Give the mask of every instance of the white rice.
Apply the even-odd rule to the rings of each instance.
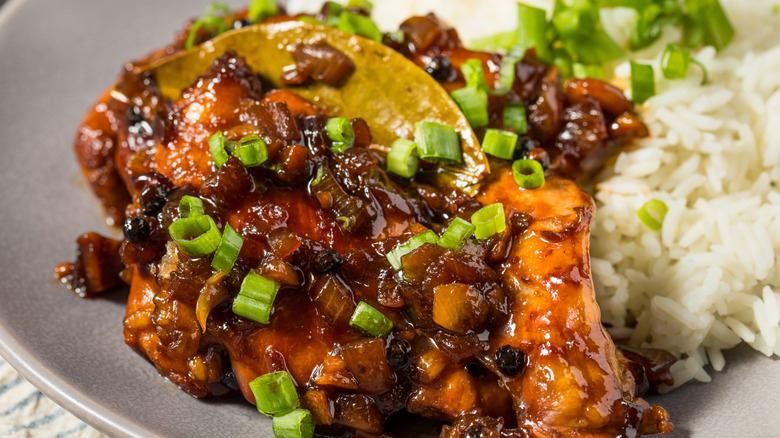
[[[700,86],[698,68],[692,65],[688,79],[671,81],[661,77],[659,63],[664,41],[635,56],[656,66],[658,94],[638,109],[653,134],[623,151],[600,177],[595,193],[598,209],[592,234],[592,267],[603,318],[616,338],[625,337],[634,345],[668,349],[683,359],[673,367],[676,388],[689,380],[709,381],[708,369],[719,371],[726,367],[722,351],[745,341],[766,356],[780,355],[780,102],[780,16],[773,12],[775,1],[721,0],[738,33],[733,43],[721,53],[707,47],[693,55],[705,64],[710,74],[707,86]],[[649,199],[663,200],[669,208],[661,231],[652,231],[641,223],[636,212]],[[615,67],[617,83],[628,83],[629,66],[625,63]],[[665,37],[676,38],[672,29]]]
[[[658,94],[638,109],[653,135],[634,144],[619,155],[599,179],[594,195],[598,206],[592,237],[592,267],[603,320],[615,338],[639,346],[666,348],[683,359],[673,367],[676,387],[692,380],[709,381],[708,369],[719,371],[726,366],[722,352],[744,341],[768,356],[780,354],[780,188],[780,24],[780,16],[773,12],[777,0],[721,0],[736,30],[736,39],[721,53],[706,47],[693,55],[707,66],[710,77],[707,86],[701,86],[698,68],[693,64],[688,79],[669,81],[660,76],[659,59],[667,41],[679,40],[679,30],[665,29],[663,41],[633,56],[655,64]],[[382,29],[395,29],[407,16],[432,12],[456,27],[465,41],[517,27],[516,0],[375,0],[374,17]],[[661,231],[653,231],[641,223],[635,212],[652,198],[663,200],[669,208]],[[631,11],[619,10],[602,17],[609,33],[617,39],[628,38]],[[629,83],[629,63],[615,66],[615,82],[624,89]],[[292,10],[317,8],[321,0],[288,0]],[[552,2],[541,0],[525,1],[549,8]]]

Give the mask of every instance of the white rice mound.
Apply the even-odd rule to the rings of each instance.
[[[628,339],[631,345],[668,349],[683,360],[673,366],[676,387],[693,379],[703,382],[710,381],[706,365],[719,372],[726,365],[722,352],[744,341],[767,356],[780,355],[780,32],[780,19],[773,1],[720,0],[737,32],[734,42],[719,54],[711,46],[693,54],[710,71],[707,86],[700,86],[700,69],[691,63],[688,79],[667,81],[660,74],[660,55],[666,45],[662,42],[638,55],[655,65],[657,95],[637,109],[652,133],[623,151],[599,178],[595,195],[597,209],[592,237],[592,268],[603,319],[616,339]],[[669,208],[661,231],[653,231],[642,223],[637,216],[638,209],[652,198],[662,200]],[[616,81],[626,81],[631,71],[626,63],[615,68]]]
[[[721,53],[706,47],[693,55],[709,69],[709,84],[701,87],[699,68],[691,64],[689,79],[669,81],[661,77],[659,60],[667,41],[679,41],[679,31],[667,27],[662,41],[648,49],[630,56],[654,63],[659,94],[637,109],[653,134],[624,150],[599,178],[595,195],[598,208],[592,234],[592,270],[604,322],[617,341],[669,350],[683,359],[673,367],[676,387],[694,379],[707,383],[709,369],[722,370],[726,364],[721,352],[744,341],[768,356],[780,354],[780,125],[780,16],[775,11],[777,0],[720,0],[737,32],[734,41]],[[399,23],[411,15],[433,12],[456,28],[464,42],[517,27],[516,0],[375,0],[373,17],[382,29],[397,29]],[[652,231],[637,218],[637,210],[650,199],[662,200],[670,207],[661,231]],[[611,36],[626,39],[631,26],[619,10],[610,17],[601,16]],[[290,10],[317,10],[322,0],[287,0]],[[615,82],[624,89],[629,83],[630,69],[626,62],[615,67]],[[552,0],[522,0],[551,10]]]

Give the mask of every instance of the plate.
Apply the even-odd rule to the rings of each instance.
[[[105,226],[102,210],[81,176],[71,148],[74,131],[88,107],[113,80],[124,63],[170,41],[187,18],[201,14],[208,0],[117,0],[113,1],[85,0],[11,0],[0,9],[0,162],[4,164],[0,179],[0,354],[38,388],[71,412],[111,436],[159,437],[272,436],[270,423],[246,402],[197,401],[158,375],[154,367],[123,343],[121,322],[124,314],[124,293],[119,291],[94,300],[80,300],[51,278],[54,265],[74,258],[75,238],[88,229],[117,236],[119,231]],[[677,427],[674,437],[750,436],[757,437],[775,436],[780,427],[780,361],[768,359],[743,346],[727,353],[727,367],[709,384],[690,384],[668,395],[651,398],[668,409]],[[444,16],[459,11],[451,2],[426,2],[435,8],[448,6]],[[239,0],[227,2],[236,8],[246,3]],[[507,2],[498,0],[494,3],[506,8]],[[398,435],[409,436],[411,431],[401,431]]]

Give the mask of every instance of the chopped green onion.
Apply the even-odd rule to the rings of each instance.
[[[558,67],[560,73],[563,78],[567,78],[572,76],[572,70],[573,70],[571,57],[565,49],[561,47],[557,47],[553,49],[552,56],[553,56],[552,65]]]
[[[518,25],[515,43],[527,48],[535,48],[537,56],[542,60],[549,60],[550,56],[549,45],[547,39],[547,22],[545,10],[520,3],[518,3]]]
[[[438,242],[438,245],[445,248],[456,250],[460,249],[473,234],[475,229],[475,226],[462,218],[456,217],[450,224],[444,232]]]
[[[204,214],[204,206],[203,201],[199,198],[187,195],[183,195],[178,205],[179,215],[181,218],[185,218],[199,216]]]
[[[520,46],[516,46],[511,49],[509,53],[502,58],[499,73],[499,82],[498,89],[492,92],[494,94],[505,94],[511,90],[515,80],[516,70],[516,64],[524,57],[525,49]]]
[[[315,428],[315,424],[310,411],[303,409],[296,409],[286,414],[274,416],[272,426],[275,438],[312,438]]]
[[[529,159],[521,159],[513,162],[512,166],[513,176],[516,183],[521,187],[525,189],[535,189],[544,185],[545,180],[543,166],[538,161]]]
[[[474,234],[477,239],[486,239],[505,230],[506,226],[505,214],[501,203],[495,203],[484,207],[476,212],[471,217],[471,222],[475,227]]]
[[[631,79],[632,101],[638,104],[641,104],[651,97],[655,96],[655,82],[653,68],[652,66],[631,61]]]
[[[382,32],[373,21],[371,18],[349,11],[345,11],[341,13],[338,24],[338,29],[344,32],[359,35],[378,42],[382,42]]]
[[[296,19],[299,21],[317,25],[325,25],[325,23],[313,17],[309,16],[301,16]]]
[[[209,146],[211,155],[216,167],[219,168],[226,162],[228,158],[228,154],[225,147],[226,138],[222,132],[223,131],[219,131],[210,137],[209,141]]]
[[[242,283],[238,294],[235,298],[232,307],[233,313],[263,324],[268,324],[273,306],[280,284],[278,281],[270,280],[258,274],[254,271],[250,271],[244,279]]]
[[[504,109],[503,122],[504,126],[514,128],[518,134],[525,134],[527,131],[527,119],[525,107],[521,101],[516,103],[510,103],[506,105]]]
[[[221,234],[214,221],[209,215],[198,215],[175,220],[169,227],[169,233],[176,244],[186,253],[191,256],[196,257],[207,255],[213,253],[217,248],[221,240]]]
[[[564,43],[566,49],[577,57],[581,63],[595,65],[604,64],[621,58],[625,55],[622,49],[602,30],[598,30],[591,34],[583,34],[576,38],[567,39]]]
[[[316,186],[322,182],[326,175],[325,169],[323,164],[320,162],[317,167],[317,171],[314,178],[312,179],[311,184],[312,187]]]
[[[208,6],[203,16],[193,23],[190,28],[188,35],[185,41],[185,48],[189,50],[194,46],[194,42],[198,31],[203,28],[213,35],[218,35],[226,31],[228,27],[226,21],[228,19],[232,19],[232,12],[226,4],[220,2],[216,2]],[[223,16],[216,16],[220,11]]]
[[[417,146],[415,142],[405,139],[397,139],[392,145],[387,157],[389,171],[405,178],[410,178],[416,174],[419,166],[419,157],[416,150]]]
[[[343,216],[340,216],[336,218],[337,221],[342,223],[342,227],[345,231],[350,232],[351,232],[352,227],[353,223],[351,218]]]
[[[701,39],[704,44],[713,46],[719,51],[726,47],[731,41],[735,34],[734,30],[719,1],[720,0],[685,0],[685,4],[688,10],[689,16],[693,18],[694,25],[698,27],[701,34]]]
[[[258,166],[263,163],[268,159],[268,153],[266,143],[257,135],[250,135],[244,137],[236,144],[232,153],[234,155],[242,162],[244,166],[249,168]]]
[[[509,51],[512,47],[516,45],[517,37],[517,30],[502,32],[496,34],[471,41],[469,47],[473,50],[478,50],[496,52],[500,50]]]
[[[656,199],[652,199],[643,205],[637,212],[639,218],[646,226],[652,230],[657,231],[662,228],[664,219],[668,211],[667,205],[663,202]]]
[[[572,75],[577,78],[590,78],[605,79],[604,70],[603,66],[597,65],[589,65],[578,63],[574,63],[572,66]]]
[[[380,337],[388,336],[393,327],[393,323],[385,316],[380,312],[365,302],[361,301],[357,306],[352,316],[349,321],[349,325],[359,329],[371,336]]]
[[[698,60],[694,58],[691,58],[691,62],[700,67],[702,71],[702,80],[699,85],[704,85],[707,83],[708,79],[708,71],[706,67],[703,63]]]
[[[231,271],[237,259],[244,242],[243,236],[237,232],[227,223],[223,232],[222,237],[211,264],[214,269],[224,271],[227,275]]]
[[[254,395],[258,411],[266,415],[271,416],[282,415],[288,413],[300,405],[300,401],[292,377],[288,371],[278,371],[262,375],[256,378],[249,383],[249,387]]]
[[[185,48],[188,50],[194,47],[194,43],[197,33],[200,29],[204,27],[204,22],[198,20],[191,25],[188,35],[185,41]]]
[[[684,48],[678,44],[670,43],[667,46],[662,56],[661,65],[663,74],[666,78],[673,79],[678,79],[685,78],[687,75],[691,57],[689,52]]]
[[[279,10],[276,0],[252,0],[248,9],[248,18],[253,23],[258,23],[263,21],[267,18],[278,14]]]
[[[487,125],[489,121],[488,106],[488,95],[486,91],[482,89],[474,87],[467,87],[455,90],[450,95],[460,108],[472,128],[475,128]]]
[[[437,243],[439,239],[435,232],[428,230],[415,235],[406,242],[397,246],[386,255],[387,260],[395,270],[399,270],[403,267],[401,261],[402,257],[413,251],[426,243]]]
[[[327,8],[327,16],[324,24],[327,26],[336,27],[339,25],[340,16],[343,10],[343,6],[337,2],[331,1],[326,2]]]
[[[331,118],[327,121],[326,130],[328,136],[332,143],[330,150],[335,153],[342,153],[354,145],[355,135],[353,128],[348,118],[338,117],[336,118]]]
[[[493,156],[507,160],[511,160],[513,158],[518,136],[517,134],[508,131],[493,129],[488,129],[485,134],[482,144],[482,148],[484,152]]]
[[[434,122],[423,121],[416,124],[415,135],[415,141],[418,146],[417,150],[420,157],[428,162],[459,163],[463,162],[460,143],[460,139],[456,131],[452,127]]]
[[[347,3],[347,7],[352,7],[360,9],[369,13],[370,14],[373,9],[373,5],[371,1],[367,0],[349,0]]]
[[[476,88],[484,90],[488,89],[485,79],[482,63],[479,59],[473,58],[466,61],[461,64],[461,71],[466,82],[466,87]]]

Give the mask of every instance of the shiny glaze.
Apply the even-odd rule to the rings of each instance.
[[[85,120],[75,145],[86,175],[112,215],[139,215],[138,194],[147,184],[175,184],[163,211],[148,219],[154,231],[145,243],[124,242],[120,252],[132,278],[125,323],[125,341],[145,354],[165,376],[193,395],[204,397],[240,390],[249,402],[255,401],[247,384],[262,373],[289,370],[323,433],[338,435],[349,428],[371,436],[382,434],[386,417],[399,409],[456,423],[442,434],[455,437],[478,424],[488,436],[628,436],[672,430],[664,409],[643,402],[635,391],[636,374],[653,367],[654,361],[631,369],[601,326],[590,278],[588,237],[593,201],[573,183],[551,174],[542,190],[528,191],[518,188],[504,163],[490,163],[494,171],[475,200],[454,189],[437,189],[437,180],[427,175],[408,183],[388,176],[382,169],[384,155],[370,151],[370,131],[360,119],[351,121],[359,137],[356,146],[343,154],[330,154],[322,129],[324,117],[316,106],[287,91],[266,90],[239,58],[226,54],[174,102],[160,100],[152,78],[125,74],[118,88],[123,97],[104,95]],[[527,101],[532,117],[531,131],[555,158],[552,169],[579,174],[588,170],[581,165],[608,143],[635,136],[643,126],[627,111],[611,115],[600,110],[625,109],[618,96],[602,85],[576,84],[560,89],[558,73],[530,59],[518,65],[518,80],[506,99]],[[165,227],[178,217],[177,202],[183,194],[200,195],[220,228],[229,223],[246,238],[234,271],[217,282],[209,293],[219,298],[203,330],[196,320],[196,305],[214,274],[208,257],[190,258],[169,241]],[[485,241],[471,240],[458,252],[427,243],[402,259],[404,275],[394,272],[384,255],[398,244],[427,228],[440,232],[454,216],[468,217],[485,203],[503,202],[508,220],[507,230]],[[455,66],[476,55],[483,63],[494,80],[501,57],[462,49],[456,35],[429,17],[415,17],[402,26],[414,50],[403,52],[422,65],[434,53],[447,55]],[[243,277],[251,268],[282,283],[268,326],[233,315],[229,306]],[[269,146],[269,165],[245,170],[235,158],[216,170],[206,140],[219,129],[233,140],[259,133]],[[480,314],[454,333],[434,323],[433,298],[436,288],[454,283],[467,285]],[[341,311],[318,299],[327,284],[348,310],[361,300],[370,303],[394,322],[395,328],[388,341],[369,338],[346,324]],[[496,349],[508,344],[524,351],[527,364],[517,376],[505,377],[493,362]],[[585,111],[601,122],[581,136],[569,136],[575,164],[565,167],[554,140],[582,125],[577,116]],[[408,366],[392,369],[383,350],[393,338],[409,344]],[[344,262],[335,272],[325,273],[313,268],[313,260],[325,249],[336,250]],[[504,101],[491,101],[491,126],[499,126]],[[346,211],[354,216],[354,228],[348,231],[336,218]],[[464,85],[456,75],[443,83],[449,90]],[[585,148],[578,139],[600,132]],[[320,169],[327,177],[319,185],[312,183]],[[87,166],[93,156],[108,157]]]

